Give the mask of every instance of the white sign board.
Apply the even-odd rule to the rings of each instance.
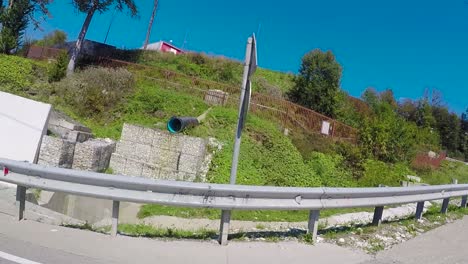
[[[33,163],[37,163],[38,154],[40,147],[42,136],[46,134],[49,115],[51,109],[51,105],[35,101],[18,96],[3,92],[0,92],[0,157],[20,161],[27,161]]]
[[[322,124],[321,133],[325,135],[329,135],[330,127],[330,123],[327,121],[322,121]]]

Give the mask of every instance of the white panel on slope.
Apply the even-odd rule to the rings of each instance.
[[[51,105],[39,102],[0,91],[0,157],[14,160],[25,161],[36,163],[43,134],[46,134],[49,115],[51,109]]]

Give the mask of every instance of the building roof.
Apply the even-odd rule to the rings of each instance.
[[[148,44],[147,49],[148,50],[160,50],[163,44],[164,44],[171,47],[172,48],[177,50],[182,51],[182,49],[177,47],[172,44],[168,42],[163,41],[159,41],[157,42]],[[139,48],[142,49],[144,49],[144,47]]]

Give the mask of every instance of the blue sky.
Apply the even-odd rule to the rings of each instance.
[[[253,32],[258,33],[258,60],[261,67],[288,72],[297,72],[301,58],[307,52],[315,48],[332,51],[343,68],[342,88],[354,96],[360,96],[364,89],[371,86],[380,91],[390,87],[398,98],[420,98],[426,88],[437,89],[443,93],[444,99],[452,110],[460,113],[468,107],[468,4],[463,0],[397,0],[387,1],[365,0],[306,0],[272,1],[239,0],[235,1],[201,0],[197,1],[185,0],[174,1],[161,0],[152,33],[151,41],[168,40],[181,47],[186,39],[185,48],[238,59],[243,59],[246,39]],[[127,12],[117,13],[108,38],[108,43],[119,47],[134,48],[142,46],[152,8],[152,0],[135,0],[139,8],[139,18],[130,18]],[[54,29],[66,30],[70,39],[76,39],[85,15],[74,11],[70,0],[55,0],[50,9],[53,17],[43,23],[44,32],[28,30],[27,36],[37,38]],[[96,15],[86,38],[103,42],[113,11]]]

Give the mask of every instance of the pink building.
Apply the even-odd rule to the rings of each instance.
[[[147,50],[150,50],[164,52],[169,52],[175,54],[180,54],[185,52],[181,49],[175,46],[170,43],[162,41],[161,41],[153,43],[149,44],[148,43]]]

